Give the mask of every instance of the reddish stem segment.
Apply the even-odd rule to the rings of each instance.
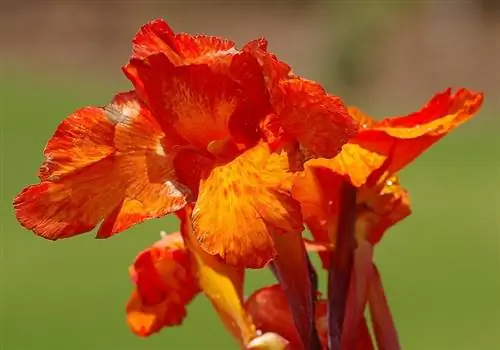
[[[317,286],[317,278],[313,267],[310,262],[300,233],[290,233],[273,236],[278,253],[277,257],[270,266],[277,279],[280,283],[287,297],[290,308],[296,327],[301,339],[304,350],[321,350],[321,344],[315,326],[315,305]]]
[[[340,197],[339,217],[335,249],[332,253],[328,278],[328,298],[329,296],[328,327],[329,332],[328,341],[330,350],[341,350],[341,338],[347,298],[353,263],[355,244],[356,196],[356,188],[345,181],[340,188]]]

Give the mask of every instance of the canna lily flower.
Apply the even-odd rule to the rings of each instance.
[[[345,205],[342,195],[344,188],[351,186],[354,199],[349,209],[353,216],[353,229],[357,247],[353,257],[353,272],[351,277],[342,337],[343,344],[351,344],[356,337],[356,326],[362,317],[367,299],[370,305],[378,345],[388,349],[399,349],[398,340],[383,291],[380,276],[372,260],[373,246],[380,241],[387,229],[411,214],[408,192],[399,185],[397,172],[410,163],[419,155],[452,130],[470,119],[481,106],[483,95],[462,89],[453,94],[450,89],[433,97],[429,103],[418,112],[402,117],[388,118],[378,122],[363,114],[359,109],[351,108],[350,113],[362,126],[357,136],[344,145],[342,151],[332,159],[312,159],[306,162],[306,170],[295,182],[293,194],[301,203],[304,220],[311,231],[315,241],[307,243],[309,248],[319,252],[324,267],[331,270],[332,253],[339,249],[339,228],[346,226],[339,222],[346,216],[339,213]]]
[[[267,42],[263,39],[252,41],[238,50],[233,42],[216,37],[175,33],[164,21],[156,20],[143,26],[133,40],[132,58],[123,70],[134,86],[134,91],[118,94],[105,108],[88,107],[77,110],[61,123],[45,149],[45,161],[39,172],[40,183],[26,187],[14,200],[16,216],[22,226],[51,241],[91,231],[100,224],[97,238],[107,238],[145,220],[162,217],[179,211],[189,203],[195,203],[191,219],[195,238],[206,253],[222,258],[228,264],[250,268],[261,268],[277,256],[276,236],[300,234],[303,229],[300,205],[291,195],[294,172],[302,170],[302,149],[310,156],[332,159],[359,127],[338,97],[328,94],[319,84],[294,75],[289,67],[267,51]]]
[[[297,328],[305,345],[315,340],[312,318],[313,298],[306,253],[301,237],[303,222],[300,204],[291,194],[295,174],[303,170],[304,155],[332,160],[358,129],[358,124],[349,114],[341,99],[326,92],[319,84],[293,74],[291,68],[268,51],[265,38],[251,41],[238,50],[232,41],[210,36],[175,33],[162,19],[145,24],[133,38],[132,56],[122,70],[134,87],[133,91],[118,93],[106,107],[88,107],[77,110],[61,123],[45,148],[45,160],[39,171],[40,183],[26,187],[14,200],[15,216],[23,226],[45,239],[56,240],[88,232],[99,226],[96,237],[107,238],[143,221],[181,212],[188,206],[193,205],[184,221],[192,225],[192,246],[236,268],[262,268],[273,260],[273,267],[289,298]]]
[[[225,264],[217,257],[212,256],[203,251],[196,243],[194,239],[188,211],[193,209],[189,207],[179,213],[181,220],[181,232],[164,235],[161,240],[139,254],[131,268],[130,272],[135,288],[126,307],[128,325],[134,333],[140,336],[150,336],[163,328],[181,325],[186,316],[186,307],[199,293],[203,293],[211,302],[227,329],[238,342],[242,349],[282,350],[288,346],[288,341],[281,336],[272,332],[263,332],[257,329],[250,316],[243,307],[242,295],[243,289],[243,269]]]

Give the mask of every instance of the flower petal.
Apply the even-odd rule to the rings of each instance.
[[[186,306],[200,291],[197,281],[194,261],[190,253],[186,248],[179,233],[175,233],[166,236],[159,242],[139,254],[130,270],[132,278],[136,285],[136,289],[133,293],[127,305],[127,322],[132,331],[139,336],[148,336],[160,330],[164,327],[180,325],[186,315]]]
[[[133,93],[119,94],[111,104],[104,108],[83,108],[70,115],[58,128],[55,134],[48,144],[45,154],[46,160],[40,172],[41,183],[27,187],[13,200],[17,218],[22,225],[45,238],[53,240],[69,237],[92,230],[101,220],[106,219],[106,223],[99,232],[99,236],[104,237],[114,234],[146,219],[159,217],[180,209],[185,205],[187,192],[184,187],[177,182],[172,164],[172,157],[163,147],[164,134],[150,113],[135,97]]]
[[[358,189],[357,201],[358,203],[358,211],[356,225],[356,234],[368,240],[372,244],[378,243],[383,236],[387,229],[399,222],[411,214],[411,210],[409,196],[406,190],[400,186],[398,176],[393,176],[378,184],[371,186],[364,186]]]
[[[417,112],[403,117],[387,118],[360,132],[360,136],[380,144],[385,143],[391,146],[386,152],[388,158],[382,169],[389,174],[394,174],[411,162],[431,146],[451,131],[472,118],[479,109],[483,100],[483,94],[461,89],[454,94],[449,89],[444,92],[436,95],[424,108]]]
[[[322,167],[313,167],[307,166],[303,172],[295,178],[292,193],[293,197],[300,202],[303,218],[313,237],[316,242],[320,242],[324,245],[334,246],[336,239],[338,220],[339,200],[339,191],[341,183],[341,178],[329,169]],[[318,250],[324,268],[328,269],[330,262],[331,249]]]
[[[327,167],[343,176],[358,188],[366,183],[372,185],[377,183],[384,174],[392,175],[401,169],[453,129],[470,119],[479,108],[483,99],[483,95],[479,93],[473,93],[462,88],[454,95],[448,90],[435,96],[422,110],[404,117],[387,118],[378,123],[355,107],[349,108],[349,114],[362,126],[355,138],[351,139],[348,144],[344,145],[341,152],[331,160],[321,159],[313,159],[308,161],[306,165]]]
[[[173,66],[162,53],[148,56],[145,60],[132,60],[130,65],[125,68],[125,74],[130,78],[139,94],[158,118],[165,129],[172,128],[182,137],[197,148],[205,150],[211,141],[223,140],[230,136],[228,122],[241,99],[239,85],[226,75],[212,71],[207,65]]]
[[[317,159],[312,159],[306,162],[306,167],[325,167],[340,175],[357,187],[359,187],[366,183],[369,177],[378,169],[382,166],[387,158],[387,156],[371,150],[372,146],[365,144],[360,140],[354,139],[343,146],[341,152],[332,159],[319,158]]]
[[[132,57],[141,59],[153,54],[160,52],[165,53],[174,64],[181,61],[180,52],[175,35],[172,29],[164,20],[156,19],[142,26],[133,39],[133,48]]]
[[[180,53],[183,58],[185,63],[196,64],[206,63],[212,66],[222,65],[224,70],[225,69],[233,55],[239,53],[235,48],[235,44],[233,41],[222,39],[216,36],[200,35],[192,35],[181,33],[176,35]]]
[[[234,43],[231,41],[212,36],[200,35],[191,35],[183,33],[175,34],[168,24],[164,20],[158,19],[150,22],[142,26],[136,35],[133,40],[133,51],[132,58],[137,58],[142,59],[159,52],[164,53],[173,64],[177,65],[199,63],[205,63],[211,60],[233,52],[238,52],[234,48]]]
[[[267,40],[263,38],[257,39],[249,42],[244,46],[242,51],[247,52],[257,59],[262,71],[268,91],[272,94],[277,87],[279,82],[292,76],[291,67],[282,61],[278,60],[276,56],[267,50],[268,46]]]
[[[262,332],[273,332],[278,334],[285,338],[290,344],[290,349],[304,349],[293,320],[293,318],[287,298],[281,286],[277,284],[270,286],[261,288],[252,293],[245,303],[245,308],[252,318],[257,329]],[[325,300],[320,300],[316,302],[315,322],[322,339],[326,340],[325,333],[327,330],[325,323],[327,311]],[[326,342],[323,344],[326,349]]]
[[[250,315],[257,329],[262,332],[274,332],[279,334],[289,341],[292,347],[301,347],[302,343],[294,323],[286,295],[280,285],[276,284],[271,286],[262,288],[254,292],[245,302],[245,309]]]
[[[317,156],[331,158],[338,154],[343,146],[351,138],[355,136],[358,129],[357,123],[349,114],[341,99],[333,95],[328,94],[318,83],[298,78],[293,78],[279,82],[279,88],[272,93],[271,100],[276,112],[280,116],[285,132],[295,138],[310,151]]]
[[[174,165],[175,171],[181,183],[186,184],[193,194],[194,199],[198,197],[200,182],[202,178],[203,174],[207,173],[214,165],[214,159],[194,149],[187,148],[179,151],[174,160]]]
[[[194,256],[197,269],[198,282],[205,295],[207,296],[223,321],[225,326],[239,343],[244,346],[250,342],[256,335],[255,328],[250,317],[244,309],[242,300],[243,290],[244,269],[239,267],[230,266],[226,264],[218,257],[207,254],[199,245],[193,233],[192,221],[190,219],[192,212],[192,208],[189,204],[179,215],[181,218],[181,231],[187,246]]]
[[[266,143],[261,143],[228,163],[215,166],[201,182],[199,197],[193,212],[193,221],[194,233],[201,245],[208,253],[221,256],[227,263],[252,268],[261,268],[274,257],[276,253],[269,231],[271,227],[287,232],[302,232],[302,220],[299,204],[291,196],[292,175],[290,171],[289,156],[288,152],[271,153]]]
[[[264,76],[258,61],[254,56],[247,52],[241,52],[233,57],[230,66],[230,77],[240,85],[244,98],[239,104],[236,110],[233,114],[229,122],[229,127],[234,139],[239,143],[249,148],[256,144],[260,137],[258,130],[258,125],[272,110],[266,85]]]

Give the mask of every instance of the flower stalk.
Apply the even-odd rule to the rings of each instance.
[[[287,298],[294,321],[302,342],[303,348],[307,350],[322,350],[321,343],[318,337],[315,325],[315,308],[317,279],[311,278],[316,273],[311,271],[312,265],[308,262],[309,258],[307,253],[300,233],[290,233],[285,236],[281,234],[274,235],[274,238],[278,252],[278,256],[270,265],[272,271],[281,285]]]
[[[329,299],[328,318],[328,329],[329,333],[328,340],[330,350],[341,350],[341,340],[345,310],[354,257],[354,250],[356,245],[355,238],[356,202],[356,188],[347,182],[343,182],[340,188],[339,198],[340,202],[338,228],[337,232],[336,247],[332,253],[328,278],[328,295]]]

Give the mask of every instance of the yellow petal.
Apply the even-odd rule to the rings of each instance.
[[[289,154],[284,151],[271,153],[266,143],[262,143],[246,151],[231,162],[215,166],[201,182],[199,196],[193,212],[193,223],[194,233],[203,249],[212,255],[218,255],[229,264],[253,268],[261,268],[275,257],[276,252],[269,230],[275,228],[285,232],[301,232],[303,227],[299,203],[291,197],[292,175],[289,162]]]

